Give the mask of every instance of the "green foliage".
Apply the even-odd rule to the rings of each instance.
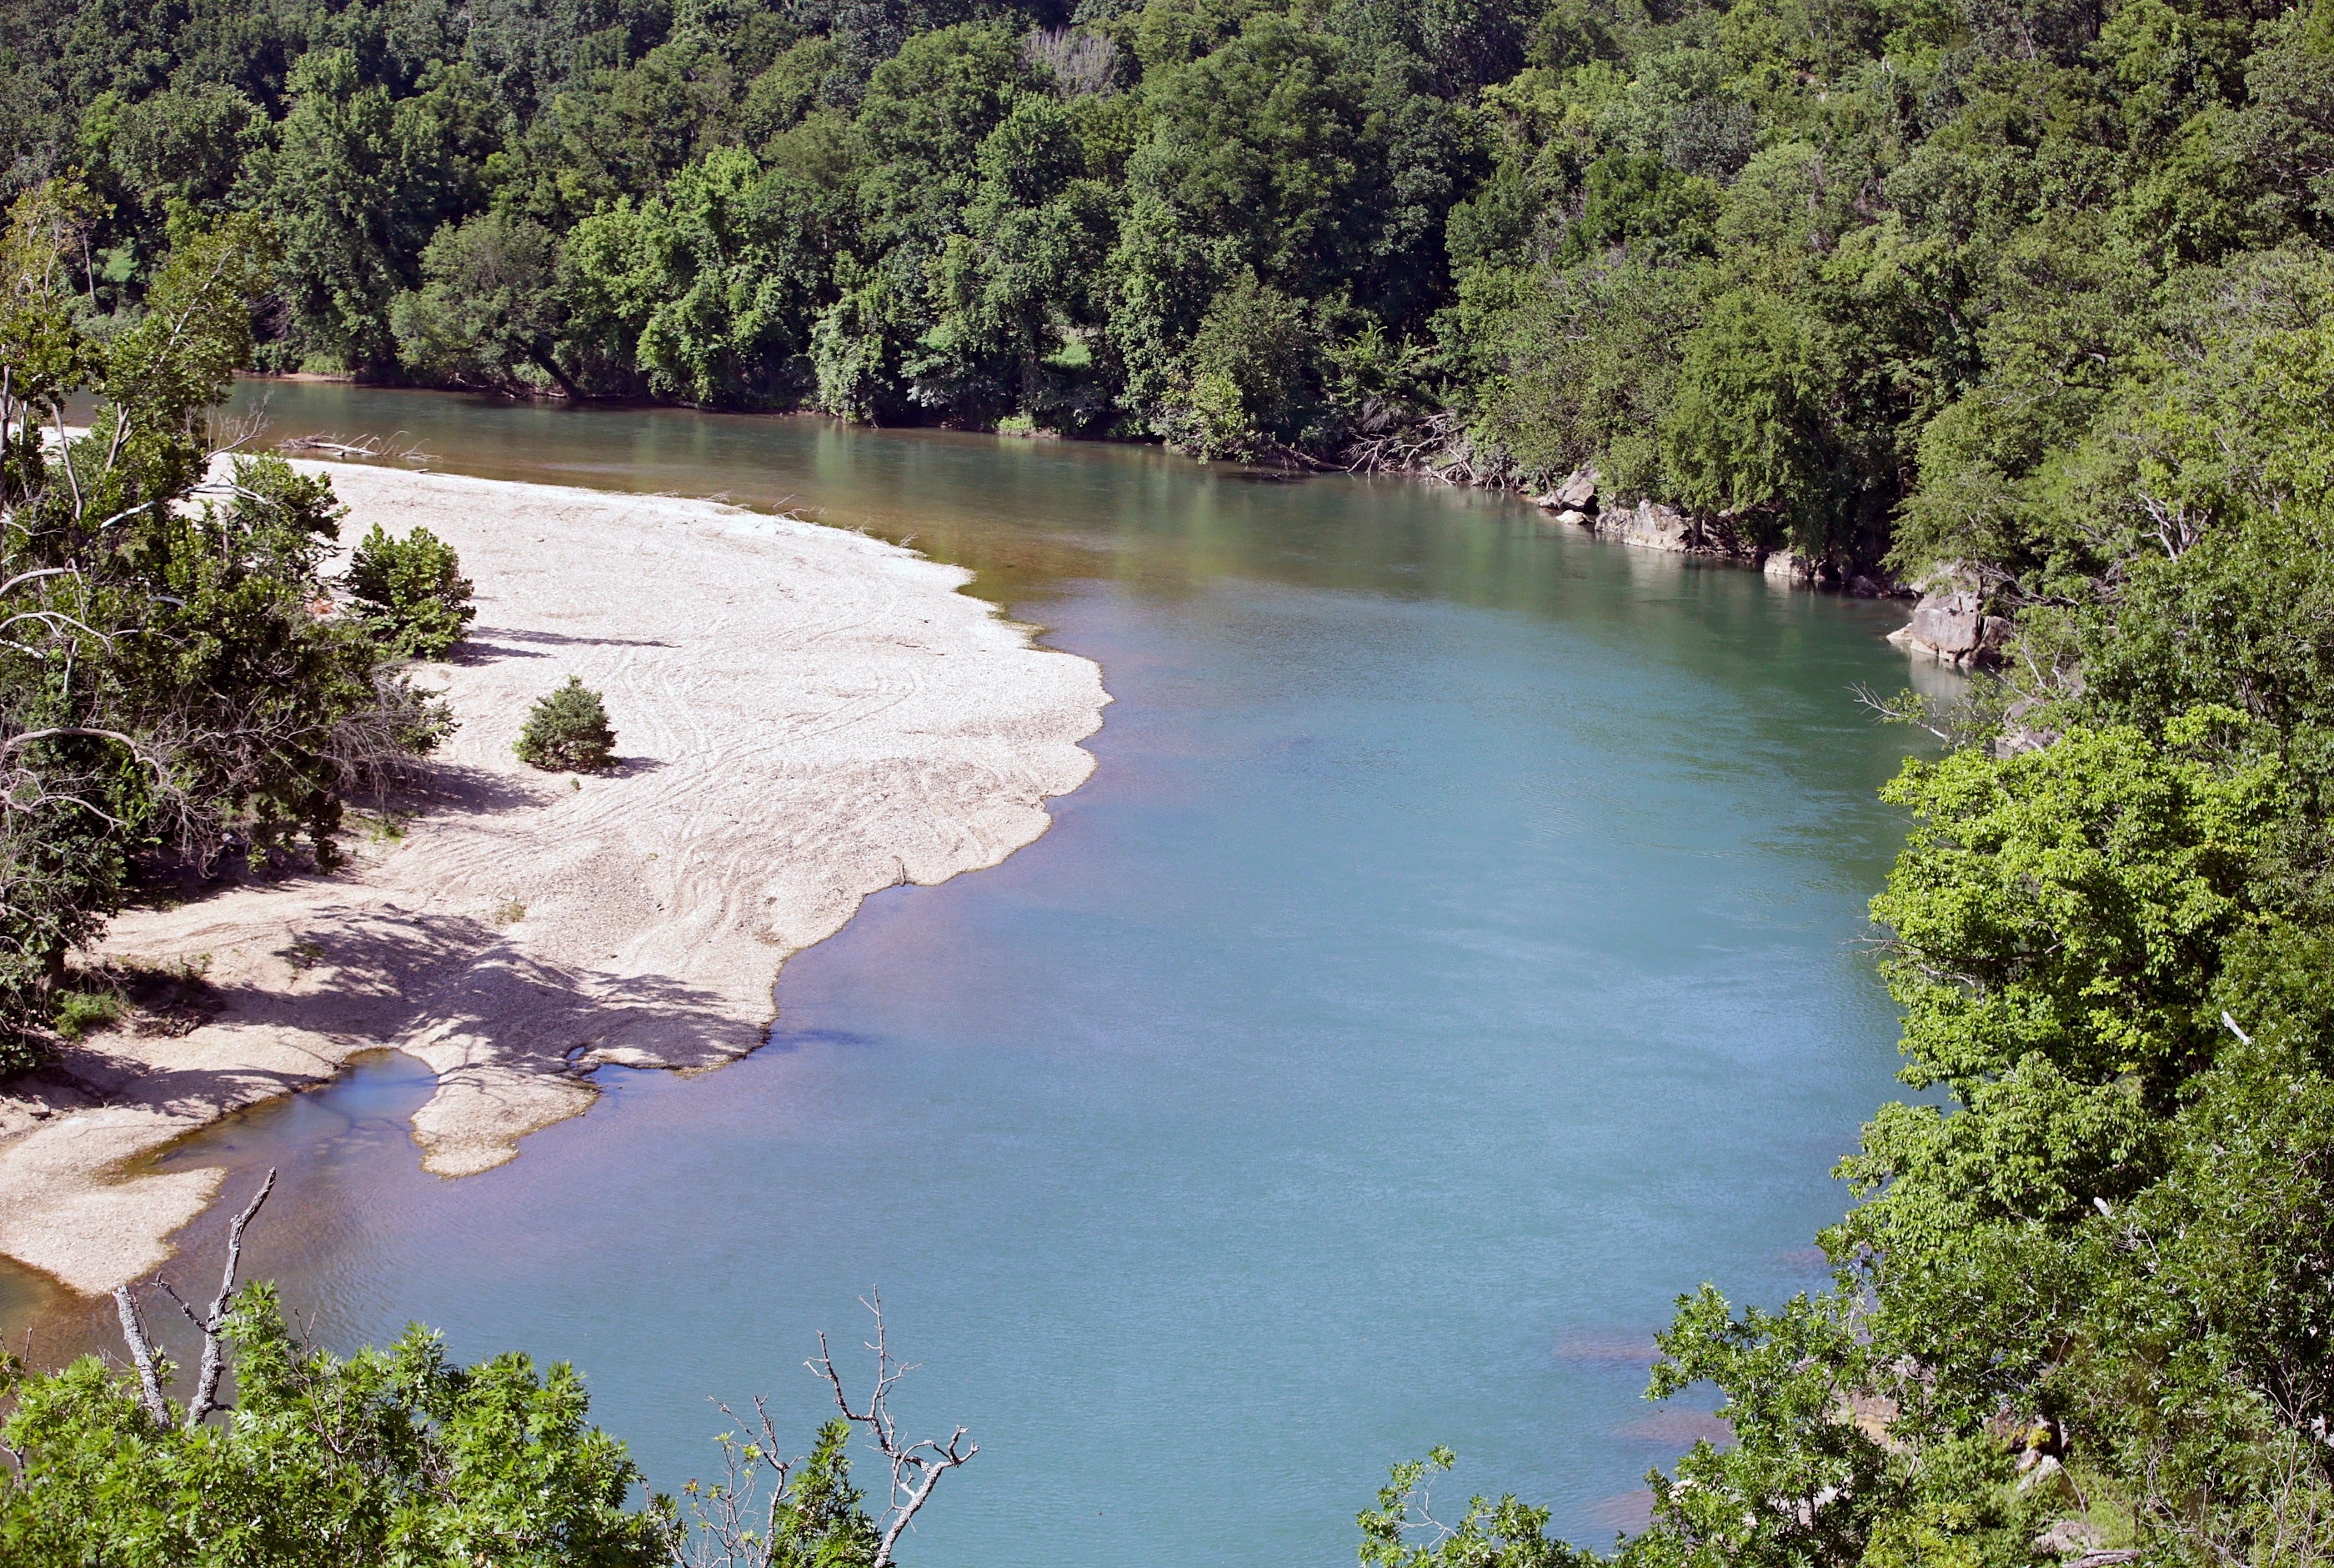
[[[2000,760],[1965,750],[1934,765],[1913,763],[1883,798],[1916,813],[1914,833],[1873,912],[1895,936],[1884,968],[1905,1013],[1906,1079],[1918,1086],[1943,1082],[1962,1094],[2036,1055],[2080,1078],[2101,1082],[2128,1076],[2146,1100],[2159,1104],[2194,1059],[2209,1054],[2218,1021],[2199,1015],[2199,1002],[2218,966],[2221,945],[2249,915],[2248,873],[2283,799],[2274,759],[2233,765],[2222,760],[2242,722],[2233,709],[2200,709],[2177,717],[2156,739],[2131,726],[2071,730],[2046,748]]]
[[[1452,1449],[1437,1447],[1424,1458],[1394,1465],[1388,1485],[1379,1490],[1377,1507],[1362,1511],[1357,1519],[1363,1535],[1359,1560],[1374,1568],[1567,1568],[1595,1562],[1593,1554],[1577,1551],[1545,1534],[1549,1511],[1523,1505],[1509,1495],[1494,1504],[1480,1496],[1472,1497],[1456,1525],[1433,1519],[1427,1480],[1432,1473],[1448,1472],[1457,1460]]]
[[[1544,289],[1516,290],[1522,278],[1478,271],[1462,294],[1462,312],[1481,298],[1482,335],[1499,334],[1497,356],[1485,380],[1483,426],[1486,435],[1535,473],[1561,475],[1584,467],[1597,467],[1611,496],[1625,501],[1668,491],[1658,430],[1678,375],[1677,346],[1700,314],[1691,282],[1675,269],[1654,267],[1625,257],[1612,264],[1570,271]]]
[[[678,174],[664,195],[635,206],[623,201],[579,223],[568,244],[568,291],[578,328],[603,334],[598,351],[607,363],[629,365],[658,394],[699,402],[783,400],[800,394],[807,380],[804,359],[811,329],[831,291],[817,258],[834,200],[813,182],[784,168],[763,170],[749,154],[725,149]]]
[[[337,1563],[476,1563],[612,1568],[669,1562],[666,1515],[625,1507],[639,1474],[620,1443],[585,1423],[588,1403],[580,1377],[564,1363],[539,1372],[525,1355],[508,1354],[468,1368],[448,1361],[439,1337],[415,1326],[386,1351],[367,1349],[344,1361],[294,1342],[271,1288],[257,1285],[238,1296],[227,1330],[237,1378],[231,1421],[187,1429],[157,1422],[140,1403],[132,1382],[88,1356],[53,1376],[16,1376],[5,1435],[19,1466],[0,1494],[0,1555],[24,1563],[103,1563],[158,1568],[283,1568],[315,1563],[321,1551]]]
[[[396,364],[396,341],[388,321],[391,300],[413,284],[420,254],[442,223],[475,199],[488,111],[476,80],[458,65],[430,69],[411,96],[397,97],[380,82],[368,82],[352,50],[327,48],[304,54],[288,79],[292,105],[272,139],[247,161],[247,178],[266,195],[257,204],[284,238],[287,331],[269,350],[269,360],[288,368],[351,371]]]
[[[509,390],[535,390],[535,374],[573,396],[576,387],[559,364],[554,350],[566,329],[566,307],[558,285],[559,245],[547,228],[524,216],[492,211],[441,226],[421,255],[422,289],[399,293],[391,304],[390,319],[402,361],[415,371],[455,384]]]
[[[1733,1429],[1736,1441],[1723,1449],[1704,1440],[1679,1462],[1675,1477],[1654,1477],[1657,1521],[1651,1537],[1654,1557],[1751,1564],[1822,1560],[1861,1535],[1874,1512],[1886,1505],[1895,1482],[1884,1448],[1843,1413],[1843,1402],[1858,1389],[1871,1364],[1843,1297],[1796,1298],[1777,1314],[1751,1308],[1736,1319],[1716,1290],[1681,1299],[1678,1317],[1659,1341],[1665,1358],[1657,1365],[1649,1397],[1666,1398],[1701,1380],[1716,1383],[1727,1397],[1718,1413]]]
[[[849,1480],[850,1423],[838,1417],[822,1424],[812,1452],[791,1475],[773,1513],[769,1560],[774,1568],[866,1568],[877,1557],[878,1535],[863,1507],[863,1493]]]
[[[1597,159],[1583,172],[1581,216],[1566,232],[1566,255],[1571,260],[1634,241],[1656,252],[1668,250],[1689,254],[1707,251],[1712,243],[1712,226],[1720,207],[1719,189],[1706,179],[1686,173],[1656,156],[1614,152]]]
[[[591,1424],[584,1380],[565,1362],[539,1370],[526,1355],[508,1352],[467,1367],[448,1360],[440,1336],[415,1323],[386,1349],[365,1348],[344,1359],[300,1343],[288,1330],[273,1285],[244,1288],[195,1324],[203,1334],[202,1375],[183,1409],[172,1402],[173,1365],[152,1347],[130,1292],[120,1293],[136,1372],[88,1354],[52,1374],[0,1356],[7,1467],[0,1471],[0,1559],[12,1563],[110,1563],[132,1568],[290,1568],[293,1564],[466,1565],[487,1563],[533,1568],[874,1568],[893,1563],[886,1546],[921,1510],[937,1477],[979,1451],[958,1441],[908,1445],[897,1438],[887,1392],[907,1369],[889,1358],[863,1412],[825,1422],[808,1456],[783,1458],[776,1430],[757,1400],[758,1431],[721,1435],[727,1477],[632,1503],[643,1478],[622,1443]],[[856,1422],[880,1434],[879,1446],[941,1460],[912,1491],[886,1498],[880,1526],[851,1477],[850,1440]],[[218,1400],[220,1374],[231,1378],[232,1403]]]
[[[1664,434],[1667,465],[1682,498],[1699,512],[1779,515],[1805,507],[1821,515],[1829,498],[1828,406],[1839,376],[1818,327],[1774,294],[1740,291],[1715,299],[1686,345]],[[1802,548],[1822,543],[1820,521],[1793,531],[1793,543]]]
[[[247,216],[190,227],[152,271],[138,311],[94,332],[70,275],[94,211],[81,187],[38,187],[15,203],[0,252],[0,567],[11,633],[0,656],[0,1024],[14,1065],[35,1049],[30,1032],[53,1023],[66,953],[93,938],[130,890],[132,851],[178,852],[206,864],[228,847],[262,857],[297,833],[329,864],[344,794],[434,745],[448,726],[445,714],[397,677],[363,623],[317,611],[329,598],[318,571],[336,535],[340,512],[326,481],[299,476],[279,458],[241,458],[198,499],[211,455],[203,417],[251,353],[251,303],[268,284],[276,248],[271,233]],[[87,433],[65,441],[65,402],[93,395]]]
[[[59,0],[72,26],[26,33],[6,120],[17,166],[68,168],[88,201],[78,285],[94,311],[141,310],[168,244],[232,211],[266,216],[289,253],[256,349],[263,363],[496,390],[828,411],[847,418],[1154,435],[1210,455],[1404,466],[1517,485],[1592,466],[1616,489],[1727,518],[1734,536],[1867,571],[1890,553],[1906,578],[1983,549],[2032,553],[2017,570],[2103,567],[2085,464],[2127,460],[2138,390],[2195,315],[2193,280],[2318,251],[2334,220],[2334,76],[2313,14],[2132,0],[2120,5],[1890,4],[1614,6],[1095,0],[1075,14],[1029,0],[972,7],[810,0],[781,9],[613,1],[599,8],[353,11],[263,0],[231,27],[200,6],[122,19],[93,0]],[[1227,333],[1227,293],[1248,277],[1302,316],[1315,363],[1303,373],[1194,362]]]
[[[1187,356],[1189,388],[1172,395],[1164,424],[1171,439],[1201,457],[1253,459],[1294,448],[1331,447],[1314,423],[1321,417],[1318,358],[1314,334],[1299,303],[1246,273],[1220,293],[1203,319]]]
[[[579,678],[571,676],[566,684],[535,702],[513,748],[521,759],[540,769],[597,772],[612,763],[615,738],[601,695],[584,687]]]
[[[126,1009],[120,995],[108,991],[67,991],[58,997],[53,1024],[58,1034],[68,1041],[78,1041],[92,1028],[102,1028],[118,1020]]]
[[[396,539],[376,524],[353,552],[345,582],[360,614],[374,628],[374,635],[402,658],[442,659],[459,642],[475,614],[472,582],[461,576],[458,553],[426,529],[416,527],[404,540]]]

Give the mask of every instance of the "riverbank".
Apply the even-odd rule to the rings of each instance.
[[[871,891],[992,865],[1046,831],[1045,799],[1077,787],[1094,765],[1081,747],[1109,699],[1093,662],[1045,649],[959,589],[970,574],[859,534],[703,503],[333,464],[301,465],[330,475],[351,511],[342,537],[424,525],[456,546],[477,588],[478,623],[452,664],[426,667],[423,684],[445,691],[461,724],[420,792],[352,838],[343,871],[253,882],[170,909],[135,910],[114,922],[103,956],[117,966],[198,979],[178,1020],[92,1034],[0,1100],[0,1251],[89,1293],[151,1270],[169,1255],[169,1236],[212,1199],[217,1172],[134,1173],[140,1158],[238,1108],[323,1082],[358,1052],[394,1046],[427,1063],[439,1088],[413,1121],[426,1168],[458,1177],[507,1161],[524,1135],[586,1110],[599,1063],[699,1070],[736,1059],[766,1037],[773,978],[786,957],[835,932]],[[526,767],[509,751],[528,705],[573,673],[606,695],[621,761],[602,776],[548,775]]]

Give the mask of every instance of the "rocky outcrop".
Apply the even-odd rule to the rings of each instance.
[[[2021,1475],[2015,1487],[2021,1496],[2040,1491],[2046,1493],[2064,1487],[2062,1463],[2057,1457],[2041,1453],[2038,1450],[2029,1450],[2021,1458],[2017,1467]]]
[[[1601,494],[1602,479],[1594,467],[1582,467],[1532,500],[1561,524],[1587,528],[1600,536],[1641,548],[1714,558],[1760,567],[1773,581],[1833,588],[1865,598],[1907,596],[1886,573],[1863,574],[1789,551],[1769,551],[1738,514],[1697,515],[1644,497],[1628,505]]]
[[[1551,493],[1551,499],[1558,509],[1585,513],[1593,509],[1596,505],[1599,476],[1594,467],[1586,467],[1575,471]]]
[[[1600,476],[1593,467],[1584,467],[1570,474],[1562,483],[1533,499],[1559,523],[1586,527],[1600,535],[1639,547],[1680,553],[1709,551],[1712,544],[1694,520],[1676,508],[1643,498],[1631,506],[1606,504],[1599,493]]]
[[[2060,1519],[2033,1539],[2030,1547],[2035,1554],[2062,1558],[2085,1556],[2099,1549],[2102,1540],[2101,1531],[2086,1521],[2076,1519]]]
[[[1967,574],[1949,568],[1925,582],[1908,625],[1890,634],[1890,640],[1909,652],[1960,668],[1982,667],[1996,663],[2011,632],[2011,623],[2005,618],[1986,613],[1982,596]]]
[[[1593,523],[1596,534],[1635,546],[1679,553],[1694,553],[1704,549],[1702,532],[1690,516],[1675,508],[1642,498],[1632,508],[1600,511]]]

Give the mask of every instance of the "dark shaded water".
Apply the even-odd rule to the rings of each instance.
[[[327,1092],[248,1115],[173,1154],[175,1163],[283,1164],[290,1186],[257,1236],[256,1263],[341,1346],[431,1322],[464,1357],[516,1346],[584,1367],[603,1419],[668,1487],[712,1464],[710,1395],[767,1390],[806,1438],[823,1392],[799,1364],[822,1325],[855,1343],[861,1292],[878,1283],[915,1374],[905,1404],[927,1426],[965,1420],[984,1451],[943,1487],[910,1558],[920,1566],[1350,1562],[1353,1517],[1394,1461],[1448,1441],[1464,1456],[1456,1486],[1548,1501],[1562,1530],[1599,1542],[1629,1515],[1641,1475],[1692,1440],[1697,1423],[1640,1401],[1651,1331],[1703,1279],[1768,1303],[1818,1281],[1808,1241],[1844,1200],[1825,1172],[1892,1085],[1894,1016],[1858,943],[1901,825],[1872,798],[1908,742],[1860,713],[1851,688],[1905,685],[1905,661],[1881,640],[1902,611],[1773,587],[1758,575],[1596,544],[1500,496],[1338,478],[1281,484],[1153,452],[648,411],[566,411],[322,386],[261,386],[280,433],[410,433],[446,467],[502,476],[737,497],[902,539],[982,574],[976,589],[1101,666],[1113,694],[1092,782],[1056,804],[1054,831],[998,869],[873,898],[844,934],[789,963],[770,1049],[699,1079],[612,1072],[593,1112],[528,1140],[516,1164],[457,1184],[421,1176],[401,1123],[428,1086],[403,1057],[380,1056]]]

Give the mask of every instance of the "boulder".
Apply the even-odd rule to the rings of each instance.
[[[1912,640],[1934,650],[1938,655],[1958,662],[1975,651],[1982,640],[1984,618],[1979,595],[1972,592],[1959,592],[1940,595],[1926,595],[1917,602],[1907,630]]]
[[[1910,653],[1924,655],[1958,667],[1992,664],[2015,630],[2008,618],[1985,614],[1980,579],[1975,572],[1965,564],[1949,563],[1934,567],[1917,584],[1918,599],[1909,623],[1889,638]]]
[[[1593,520],[1587,514],[1573,509],[1566,509],[1559,512],[1555,519],[1558,523],[1578,526],[1593,526]]]
[[[1550,494],[1558,508],[1584,512],[1593,510],[1596,502],[1598,476],[1594,467],[1584,467],[1575,471]]]
[[[1891,634],[1889,640],[1911,652],[1924,654],[1946,663],[1963,667],[1992,663],[2011,635],[2012,624],[2007,618],[1984,614],[1981,596],[1973,591],[1959,590],[1946,592],[1928,592],[1918,600],[1908,625]]]
[[[1696,549],[1700,539],[1693,521],[1678,509],[1648,500],[1640,500],[1634,508],[1624,511],[1608,510],[1599,513],[1596,525],[1598,533],[1632,545],[1673,553],[1683,553]]]
[[[2088,1522],[2072,1519],[2060,1519],[2030,1542],[2032,1551],[2037,1554],[2060,1557],[2079,1557],[2098,1550],[2104,1540],[2100,1532]]]
[[[1768,553],[1761,563],[1761,569],[1767,576],[1796,582],[1812,582],[1816,574],[1814,563],[1789,550],[1777,550]]]

